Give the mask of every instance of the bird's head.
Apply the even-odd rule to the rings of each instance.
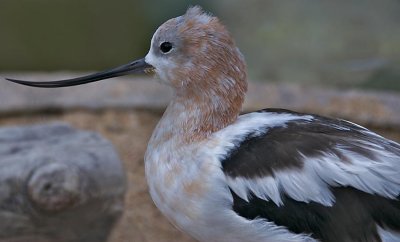
[[[247,87],[246,78],[246,68],[243,56],[238,49],[228,31],[217,18],[206,13],[199,7],[195,6],[188,9],[184,15],[168,20],[157,29],[151,41],[150,49],[145,58],[105,71],[86,76],[58,81],[44,82],[33,82],[11,79],[8,80],[24,85],[47,88],[71,86],[83,84],[119,76],[135,73],[143,73],[154,72],[164,82],[173,87],[179,93],[189,93],[209,92],[213,94],[220,92],[224,92],[229,93],[234,87],[237,91],[245,93]]]
[[[226,28],[217,18],[203,12],[200,7],[192,7],[187,10],[186,14],[169,20],[159,27],[152,38],[150,50],[145,59],[146,63],[150,64],[160,79],[180,91],[201,89],[202,91],[215,87],[230,89],[237,82],[246,82],[246,67],[243,57]]]

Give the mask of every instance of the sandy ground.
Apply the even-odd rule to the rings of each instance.
[[[133,242],[137,241],[144,242],[162,241],[167,242],[174,241],[185,242],[194,241],[173,227],[155,207],[148,193],[147,187],[144,175],[144,167],[143,158],[147,143],[152,131],[160,117],[161,113],[147,111],[129,110],[108,110],[95,112],[81,111],[77,110],[63,113],[22,115],[7,117],[0,117],[0,126],[11,125],[31,124],[58,121],[62,121],[67,122],[77,128],[99,132],[113,143],[118,151],[125,165],[128,179],[128,191],[126,197],[126,208],[123,216],[110,238],[109,242]],[[400,132],[392,130],[374,130],[389,138],[400,141]]]

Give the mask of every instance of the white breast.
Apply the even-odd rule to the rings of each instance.
[[[156,129],[149,143],[145,158],[146,175],[151,195],[156,205],[165,216],[176,226],[200,241],[209,242],[253,242],[272,241],[293,242],[316,241],[307,236],[290,233],[287,229],[261,219],[249,220],[237,215],[232,209],[233,199],[227,184],[226,178],[221,169],[221,164],[219,160],[221,149],[226,148],[226,140],[221,140],[221,136],[214,135],[209,139],[183,146],[179,139],[168,133],[167,122],[162,120]]]
[[[211,204],[210,197],[218,197],[220,205],[229,203],[229,197],[223,198],[223,194],[228,194],[229,190],[217,192],[223,185],[221,178],[223,176],[222,172],[213,159],[203,152],[201,146],[194,145],[177,147],[177,144],[172,139],[166,142],[158,144],[152,140],[146,153],[145,161],[146,175],[150,193],[156,205],[167,218],[175,225],[182,230],[193,235],[199,233],[200,227],[207,226],[207,220],[205,211],[216,204]]]

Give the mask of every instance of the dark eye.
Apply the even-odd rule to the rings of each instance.
[[[163,42],[160,46],[160,48],[161,52],[166,53],[170,52],[173,46],[172,47],[172,43],[168,42]]]

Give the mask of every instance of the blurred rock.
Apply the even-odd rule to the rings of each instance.
[[[123,210],[123,202],[125,190],[125,177],[121,161],[110,143],[97,134],[89,132],[76,130],[67,125],[59,123],[31,126],[7,127],[0,129],[0,242],[97,242],[106,241],[110,232]]]
[[[141,109],[163,111],[172,97],[171,89],[149,78],[139,77],[125,77],[81,86],[55,89],[42,89],[23,86],[0,80],[0,115],[32,112],[61,111],[78,109],[93,110],[101,110],[109,108],[122,109]],[[249,81],[249,89],[244,106],[244,112],[270,107],[276,107],[308,112],[347,119],[365,125],[388,128],[400,129],[400,96],[398,92],[380,91],[370,91],[366,90],[325,88],[311,85],[300,85],[291,83],[275,83],[255,82]],[[88,73],[63,73],[38,73],[0,74],[0,78],[6,76],[21,79],[37,81],[55,80],[83,75]]]

